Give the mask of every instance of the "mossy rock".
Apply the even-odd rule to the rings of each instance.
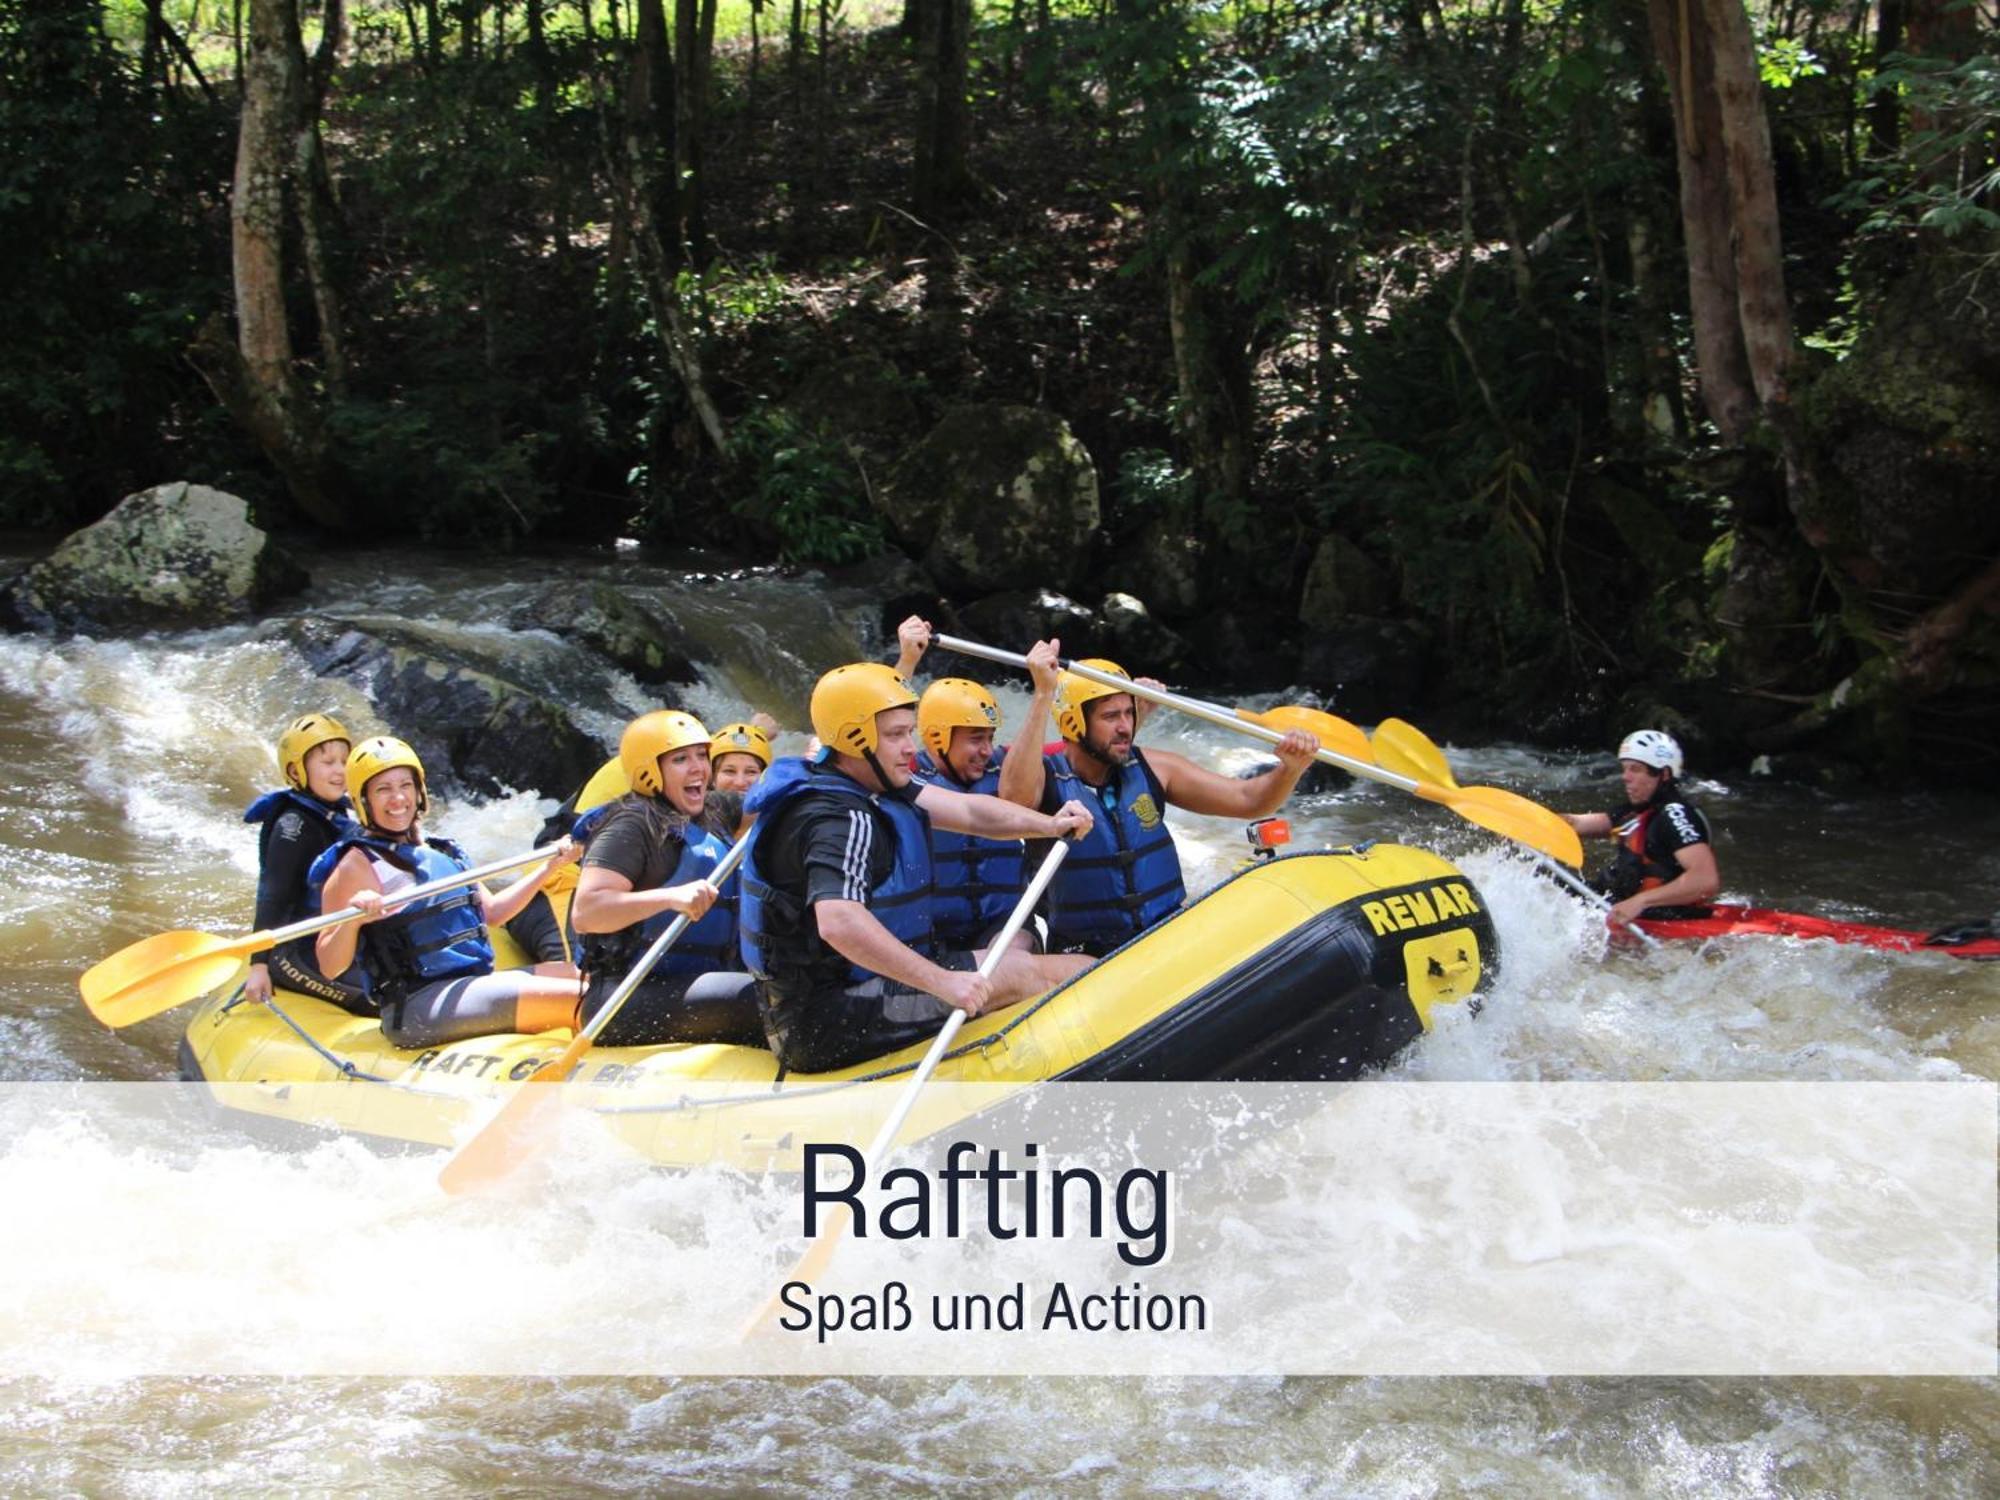
[[[51,554],[10,581],[0,602],[0,616],[17,627],[52,633],[135,633],[158,629],[199,628],[253,618],[280,597],[306,587],[309,575],[250,520],[245,500],[210,487],[183,481],[160,485],[129,496],[101,520],[70,535]]]
[[[991,404],[963,407],[951,412],[898,463],[890,483],[876,491],[877,504],[896,532],[946,590],[970,594],[1023,589],[1063,589],[1085,576],[1100,521],[1097,475],[1091,457],[1062,419],[1040,408]]]

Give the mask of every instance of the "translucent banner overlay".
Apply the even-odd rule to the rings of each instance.
[[[885,1162],[865,1164],[864,1148],[902,1091],[896,1079],[859,1088],[655,1093],[569,1085],[480,1193],[453,1197],[438,1186],[442,1142],[476,1135],[493,1107],[470,1093],[361,1082],[318,1086],[0,1085],[0,1369],[88,1381],[146,1374],[1035,1374],[1990,1375],[1996,1373],[1996,1088],[1992,1083],[1111,1085],[931,1089]]]

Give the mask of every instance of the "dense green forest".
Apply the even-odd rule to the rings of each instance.
[[[246,495],[266,524],[338,540],[504,548],[630,536],[768,561],[842,564],[911,539],[880,500],[919,439],[968,403],[1039,407],[1065,422],[1096,465],[1102,510],[1078,599],[1138,593],[1196,672],[1355,687],[1351,708],[1584,741],[1647,718],[1681,730],[1715,762],[1759,754],[1967,775],[1991,769],[2000,735],[2000,62],[1992,0],[1471,0],[577,0],[0,0],[0,225],[11,270],[0,303],[0,526],[56,531],[92,520],[136,488],[189,477]]]

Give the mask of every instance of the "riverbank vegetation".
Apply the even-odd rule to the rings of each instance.
[[[1991,3],[1690,0],[1349,4],[1307,0],[0,0],[0,221],[13,269],[0,300],[0,526],[67,529],[150,483],[189,477],[247,495],[270,525],[498,548],[630,535],[784,561],[845,563],[907,538],[881,503],[902,454],[965,403],[1040,406],[1065,422],[1097,468],[1102,515],[1080,600],[1136,593],[1177,639],[1226,644],[1352,708],[1587,742],[1646,718],[1679,730],[1714,759],[1804,751],[1872,766],[1980,773],[2000,739],[2000,73]],[[1167,540],[1190,573],[1156,598],[1127,579]]]

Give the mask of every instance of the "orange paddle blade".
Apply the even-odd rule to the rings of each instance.
[[[1399,719],[1390,718],[1377,725],[1372,741],[1375,759],[1386,767],[1420,781],[1430,782],[1446,788],[1455,788],[1458,784],[1443,751],[1419,728]]]
[[[1556,813],[1514,793],[1491,787],[1443,787],[1428,783],[1418,783],[1416,795],[1450,808],[1461,817],[1501,836],[1533,848],[1576,869],[1581,867],[1583,856],[1580,838],[1572,826]]]
[[[453,1195],[482,1191],[503,1179],[546,1138],[547,1121],[561,1108],[562,1090],[549,1086],[563,1083],[591,1043],[581,1033],[559,1056],[537,1068],[513,1093],[491,1119],[461,1145],[440,1171],[439,1185]]]
[[[229,982],[248,954],[263,946],[269,935],[261,932],[229,940],[198,931],[178,930],[157,934],[121,949],[88,969],[78,980],[82,999],[95,1018],[112,1028],[130,1025],[205,994]]]
[[[1364,733],[1356,725],[1325,712],[1296,704],[1283,704],[1260,712],[1238,707],[1235,711],[1238,717],[1281,732],[1301,730],[1316,736],[1322,747],[1357,760],[1372,761],[1376,758]]]

